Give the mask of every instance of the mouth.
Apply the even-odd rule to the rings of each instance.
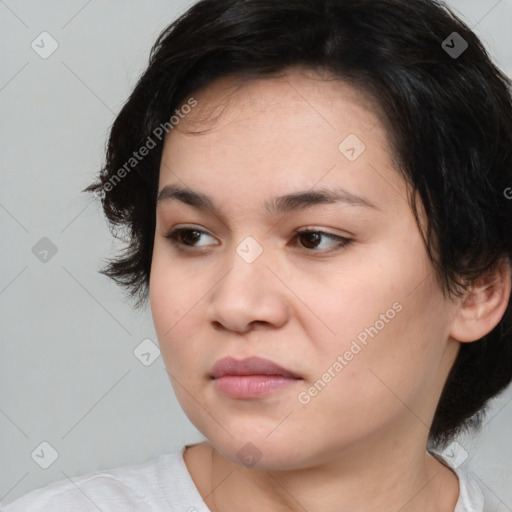
[[[286,369],[270,360],[257,357],[252,357],[241,360],[228,357],[216,362],[212,368],[210,375],[216,389],[222,394],[234,399],[244,399],[257,398],[283,390],[303,380],[297,373]]]

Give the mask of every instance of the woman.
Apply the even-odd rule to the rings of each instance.
[[[101,511],[181,510],[222,512],[238,510],[482,512],[485,505],[477,481],[452,462],[457,456],[438,453],[461,431],[479,420],[485,404],[512,380],[511,291],[512,165],[512,106],[508,79],[493,65],[475,34],[440,3],[430,0],[287,0],[201,0],[163,32],[154,46],[148,67],[112,127],[105,167],[87,191],[98,195],[112,227],[128,227],[130,247],[102,271],[127,288],[139,308],[149,302],[163,358],[179,403],[206,440],[141,465],[122,467],[56,483],[30,493],[5,508],[6,512],[50,510]]]

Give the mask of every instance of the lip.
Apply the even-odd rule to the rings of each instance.
[[[210,376],[215,379],[226,376],[252,376],[256,375],[277,376],[294,379],[302,378],[297,374],[284,368],[271,360],[254,356],[240,360],[230,357],[226,357],[217,361],[213,366],[211,370]]]
[[[299,382],[302,378],[295,373],[286,369],[270,360],[258,357],[251,357],[241,360],[237,360],[231,357],[227,357],[216,362],[212,368],[210,376],[213,381],[216,390],[232,399],[254,399],[283,390]]]

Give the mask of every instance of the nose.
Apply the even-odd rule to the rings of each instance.
[[[217,328],[243,333],[253,329],[270,328],[279,328],[286,324],[290,315],[289,292],[282,280],[277,277],[278,273],[265,254],[265,250],[255,261],[246,260],[235,251],[233,255],[229,260],[224,276],[214,288],[209,296],[208,319]]]

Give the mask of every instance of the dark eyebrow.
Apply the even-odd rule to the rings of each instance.
[[[350,206],[358,206],[380,210],[377,206],[365,198],[354,194],[339,188],[335,190],[331,189],[319,189],[296,192],[273,198],[265,203],[265,209],[271,215],[276,215],[299,210],[317,205],[324,204],[343,203]],[[167,201],[176,200],[196,208],[203,210],[210,210],[216,214],[220,214],[219,208],[215,204],[212,198],[202,193],[172,185],[166,185],[159,192],[157,198],[157,205]]]

